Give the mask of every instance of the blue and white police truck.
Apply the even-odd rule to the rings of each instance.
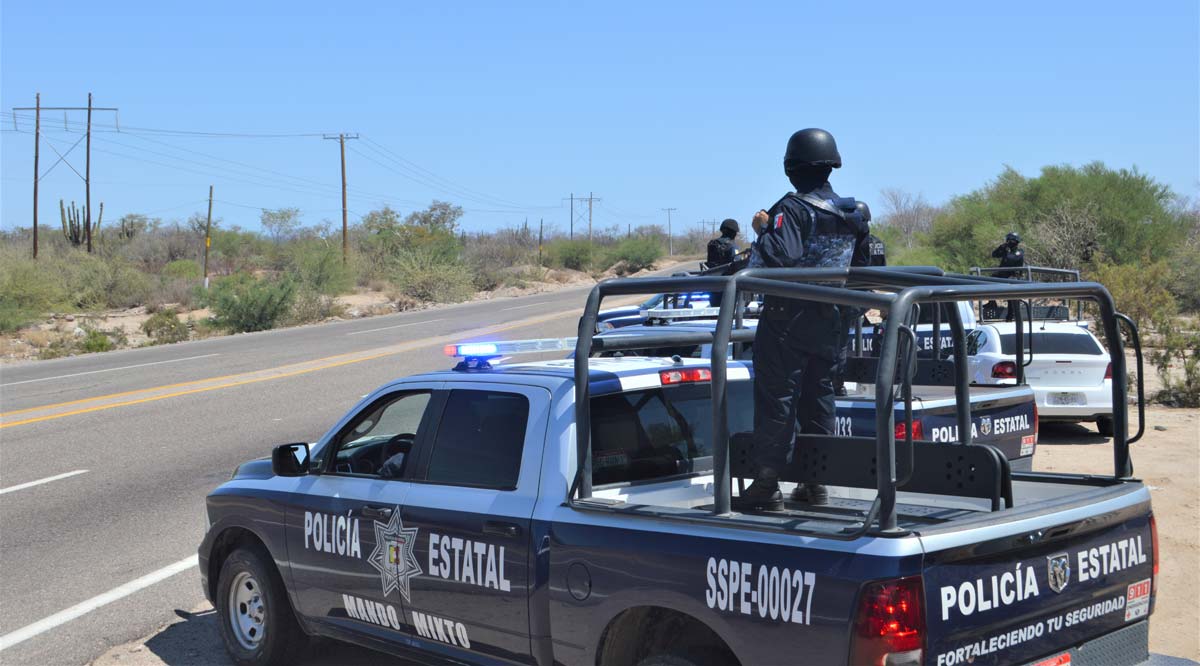
[[[789,501],[782,512],[732,512],[736,483],[750,474],[749,364],[720,355],[707,359],[601,355],[644,345],[646,339],[595,338],[596,314],[605,295],[660,292],[682,286],[653,278],[612,280],[594,288],[580,322],[575,358],[499,364],[496,358],[522,351],[563,353],[554,343],[471,343],[447,350],[463,360],[453,369],[401,378],[367,395],[314,444],[281,444],[268,459],[247,462],[207,498],[208,529],[199,550],[203,590],[217,610],[224,645],[237,664],[288,664],[311,635],[342,640],[427,663],[683,666],[807,664],[1135,664],[1145,662],[1160,552],[1148,489],[1132,476],[1124,401],[1115,404],[1114,469],[1111,475],[1017,472],[996,448],[969,438],[953,446],[895,433],[896,403],[911,401],[911,304],[967,297],[1034,297],[1045,287],[996,285],[962,276],[919,277],[848,268],[690,279],[684,287],[726,292],[715,332],[666,332],[661,342],[726,344],[748,338],[732,325],[732,304],[741,290],[893,310],[896,324],[882,343],[877,370],[877,426],[873,436],[798,436],[785,483],[821,482],[830,487],[830,502],[819,506]],[[1124,357],[1110,297],[1100,284],[1079,283],[1073,293],[1096,299],[1114,345],[1114,391],[1124,391]],[[883,277],[895,278],[893,292],[870,293],[853,287],[877,289]],[[845,288],[812,284],[841,274]],[[960,424],[971,419],[969,403],[958,410]]]

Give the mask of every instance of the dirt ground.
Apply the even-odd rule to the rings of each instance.
[[[1200,607],[1196,601],[1200,594],[1200,410],[1149,407],[1145,437],[1131,447],[1135,475],[1150,487],[1161,552],[1156,606],[1152,617],[1150,645],[1153,652],[1200,661]],[[1091,425],[1043,424],[1040,429],[1039,444],[1034,460],[1035,470],[1045,471],[1111,474],[1113,469],[1111,440],[1099,436]],[[1131,420],[1137,418],[1131,409]]]

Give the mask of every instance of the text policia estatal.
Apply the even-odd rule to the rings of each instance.
[[[1063,629],[1079,625],[1100,618],[1116,611],[1125,610],[1125,622],[1144,617],[1148,612],[1150,589],[1150,579],[1129,585],[1125,594],[1098,601],[1062,614],[1019,627],[939,654],[936,662],[938,666],[955,666],[974,662],[977,658],[1014,648],[1029,641],[1038,639]]]

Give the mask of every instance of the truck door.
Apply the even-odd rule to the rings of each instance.
[[[380,544],[378,536],[400,520],[399,510],[411,485],[404,476],[412,468],[411,449],[429,435],[431,415],[436,412],[440,396],[436,384],[407,386],[381,395],[360,407],[314,454],[313,473],[299,479],[300,484],[287,513],[286,534],[297,610],[307,617],[345,631],[367,634],[386,640],[405,630],[402,596],[397,589],[388,590],[384,569],[395,579],[402,571],[384,561],[395,542]]]
[[[541,459],[551,396],[545,389],[498,384],[471,383],[469,388],[456,388],[449,382],[437,429],[416,461],[420,466],[403,506],[403,524],[416,534],[416,559],[421,574],[410,581],[412,595],[405,602],[413,632],[427,649],[469,661],[475,656],[531,664],[528,609],[531,518],[537,496]]]

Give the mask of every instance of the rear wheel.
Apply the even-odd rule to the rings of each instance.
[[[1097,418],[1096,425],[1100,435],[1106,437],[1111,437],[1115,434],[1114,422],[1111,416],[1102,416]]]
[[[271,666],[289,664],[305,637],[296,620],[280,576],[270,560],[257,550],[241,548],[232,553],[223,564],[218,581],[216,608],[220,618],[219,627],[226,649],[235,662],[241,666]]]

